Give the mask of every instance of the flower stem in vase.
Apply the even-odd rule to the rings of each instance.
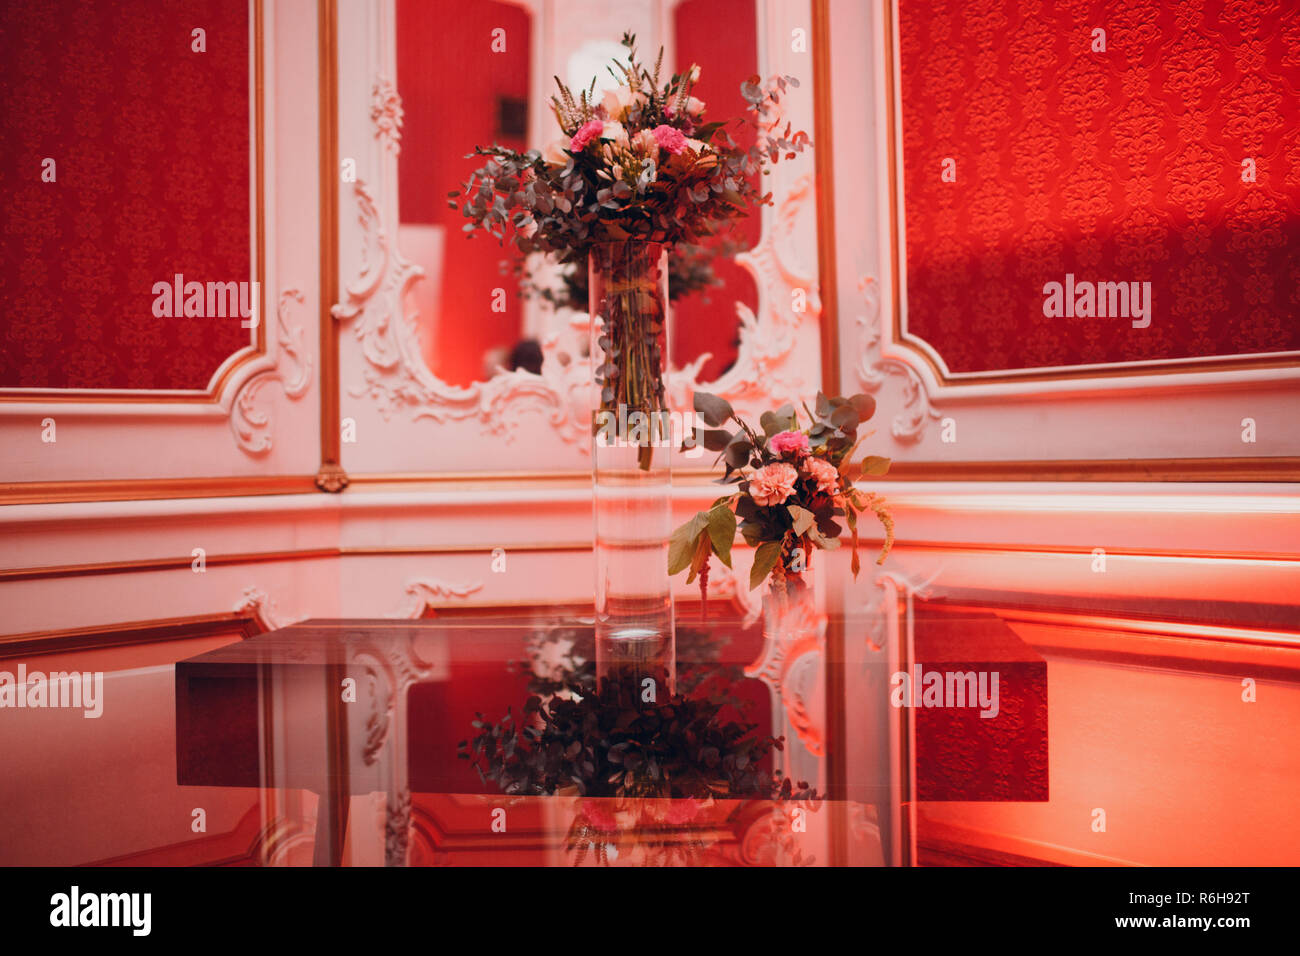
[[[653,243],[629,241],[593,245],[589,257],[589,280],[592,369],[599,397],[593,416],[593,483],[595,530],[597,670],[602,679],[629,669],[646,674],[665,672],[671,687],[675,653],[671,595],[666,567],[671,518],[670,442],[663,377],[667,352],[667,275],[665,246]],[[663,678],[654,681],[662,694]]]

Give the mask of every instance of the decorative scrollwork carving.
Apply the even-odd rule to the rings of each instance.
[[[272,447],[270,411],[259,407],[258,398],[263,386],[272,381],[279,381],[286,396],[295,400],[305,394],[312,381],[312,362],[305,349],[303,328],[287,321],[290,302],[304,303],[304,295],[298,289],[286,289],[279,294],[274,332],[277,348],[274,365],[252,375],[242,383],[232,402],[229,421],[238,447],[252,455],[266,454]]]
[[[910,365],[896,358],[882,356],[880,350],[882,313],[880,307],[880,293],[877,279],[866,275],[857,283],[867,310],[856,318],[860,333],[859,361],[855,370],[860,383],[868,391],[877,392],[891,375],[903,378],[902,407],[891,423],[891,433],[897,441],[910,444],[919,441],[930,421],[939,419],[942,415],[931,407],[929,396],[918,374]]]
[[[239,614],[249,613],[267,630],[275,630],[289,625],[300,619],[288,619],[281,617],[276,608],[274,601],[269,598],[265,591],[254,586],[248,586],[243,590],[241,599],[234,605],[234,611]]]
[[[440,580],[426,579],[411,579],[406,585],[407,598],[401,609],[388,615],[392,618],[417,619],[423,616],[427,608],[437,599],[450,597],[463,598],[481,590],[484,586],[482,582],[454,584]]]
[[[426,365],[419,345],[415,315],[407,315],[404,303],[410,286],[424,275],[424,269],[403,257],[395,241],[395,223],[385,222],[385,208],[395,215],[395,204],[379,202],[372,187],[358,179],[352,187],[362,234],[361,269],[344,288],[344,301],[331,308],[338,321],[352,324],[366,362],[362,381],[348,386],[350,395],[372,399],[385,419],[404,409],[413,420],[427,418],[439,423],[477,419],[485,434],[511,442],[524,423],[544,419],[561,440],[589,454],[591,377],[587,359],[562,345],[560,332],[542,336],[542,373],[499,370],[490,380],[459,388],[443,382]],[[792,398],[814,389],[815,363],[801,362],[798,346],[805,322],[817,323],[820,313],[814,276],[800,259],[795,224],[812,206],[813,178],[805,175],[780,199],[773,220],[759,245],[736,259],[753,274],[766,302],[758,314],[737,302],[740,342],[736,363],[715,383],[700,383],[698,375],[709,355],[668,373],[666,385],[672,407],[689,411],[694,390],[703,386],[743,407],[779,395]],[[400,98],[382,76],[375,81],[370,118],[376,135],[395,153],[401,124]],[[799,313],[790,305],[794,289],[802,290],[808,309]],[[395,184],[395,172],[381,181]]]
[[[371,120],[375,128],[375,136],[384,142],[385,147],[394,154],[400,153],[401,130],[403,125],[404,112],[400,95],[394,83],[386,77],[377,77],[372,88]]]

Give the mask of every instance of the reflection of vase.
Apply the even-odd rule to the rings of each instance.
[[[763,601],[765,646],[759,671],[768,666],[774,668],[770,676],[775,687],[779,687],[779,704],[784,724],[783,733],[790,734],[790,746],[777,758],[781,770],[794,777],[816,778],[816,765],[804,762],[807,755],[820,756],[825,752],[825,705],[823,672],[822,641],[826,618],[819,606],[807,559],[811,552],[811,542],[804,540],[787,541],[781,558],[774,568]]]
[[[616,669],[634,678],[667,676],[668,686],[655,693],[671,692],[675,669],[673,608],[667,566],[671,518],[670,453],[673,431],[665,397],[664,376],[669,350],[667,312],[667,251],[663,244],[632,241],[596,244],[589,255],[590,356],[598,396],[593,414],[593,464],[596,584],[596,671],[603,678]]]

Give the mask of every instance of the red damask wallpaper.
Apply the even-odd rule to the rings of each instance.
[[[249,17],[247,0],[24,0],[0,5],[0,91],[5,213],[0,242],[0,387],[203,389],[224,359],[251,339],[239,317],[184,316],[183,302],[170,317],[155,315],[154,284],[182,273],[185,282],[250,282]]]
[[[906,329],[934,346],[952,372],[965,372],[1222,355],[1300,349],[1300,10],[1295,2],[1114,0],[902,0],[899,13],[901,121],[906,238]],[[1150,284],[1146,317],[1109,294],[1107,317],[1096,317],[1095,283]],[[1080,300],[1063,305],[1072,286]]]

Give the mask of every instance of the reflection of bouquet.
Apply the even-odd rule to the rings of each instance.
[[[511,708],[498,725],[490,723],[479,713],[475,719],[476,736],[460,744],[460,756],[471,761],[485,782],[490,780],[509,795],[551,795],[574,787],[580,796],[674,799],[744,797],[803,799],[815,795],[809,787],[760,768],[772,751],[784,749],[783,739],[755,735],[756,725],[739,723],[727,716],[730,700],[680,694],[646,707],[640,682],[604,679],[595,690],[589,683],[576,681],[547,701],[535,694],[525,702],[521,719],[516,721]]]
[[[701,437],[704,447],[719,452],[727,467],[721,482],[739,484],[739,492],[717,499],[709,511],[700,512],[673,533],[669,554],[669,574],[690,568],[690,580],[700,577],[702,593],[707,597],[708,560],[714,553],[730,568],[730,551],[737,529],[756,551],[750,579],[751,589],[771,575],[774,590],[782,594],[790,583],[801,584],[813,547],[830,550],[840,547],[841,517],[851,531],[854,575],[858,574],[858,515],[870,510],[883,524],[887,536],[878,563],[883,562],[893,543],[893,518],[881,497],[853,487],[858,475],[884,475],[891,461],[871,455],[854,465],[850,460],[859,443],[857,428],[874,414],[875,400],[866,395],[830,398],[818,393],[814,409],[805,408],[810,424],[800,429],[797,413],[790,404],[760,416],[761,433],[739,418],[727,401],[706,393],[695,393],[695,408],[709,428]],[[734,433],[720,427],[730,420],[740,427]]]
[[[563,262],[583,262],[592,243],[633,239],[655,242],[695,242],[718,233],[753,206],[771,203],[771,194],[763,194],[756,183],[765,166],[811,145],[807,133],[780,128],[779,97],[796,80],[778,76],[765,84],[755,75],[740,90],[749,107],[743,121],[757,131],[757,144],[744,149],[733,139],[724,122],[703,122],[704,104],[690,94],[699,74],[698,65],[660,85],[661,51],[652,73],[637,62],[634,35],[624,34],[629,60],[614,64],[621,84],[596,101],[593,87],[576,95],[561,82],[552,106],[565,138],[549,145],[543,153],[533,150],[522,153],[500,146],[476,147],[475,153],[489,158],[461,191],[452,191],[450,205],[465,214],[467,234],[482,229],[504,242],[507,224],[520,251],[553,253]]]
[[[528,698],[518,722],[511,709],[496,725],[476,714],[476,736],[460,743],[460,757],[472,762],[484,782],[491,781],[506,795],[579,796],[565,844],[576,866],[589,857],[603,866],[624,856],[648,865],[690,864],[699,860],[721,827],[747,822],[755,815],[816,811],[822,798],[810,785],[761,768],[774,750],[784,750],[783,738],[754,734],[757,725],[744,723],[747,703],[733,692],[744,676],[742,667],[719,661],[727,637],[713,629],[682,628],[679,645],[688,651],[678,673],[677,695],[646,707],[640,680],[596,680],[593,636],[590,628],[559,628],[539,632],[529,643]],[[788,825],[779,833],[761,834],[763,841],[787,852],[794,865],[811,864],[788,839]],[[733,821],[734,808],[717,800],[745,799],[743,819]]]

